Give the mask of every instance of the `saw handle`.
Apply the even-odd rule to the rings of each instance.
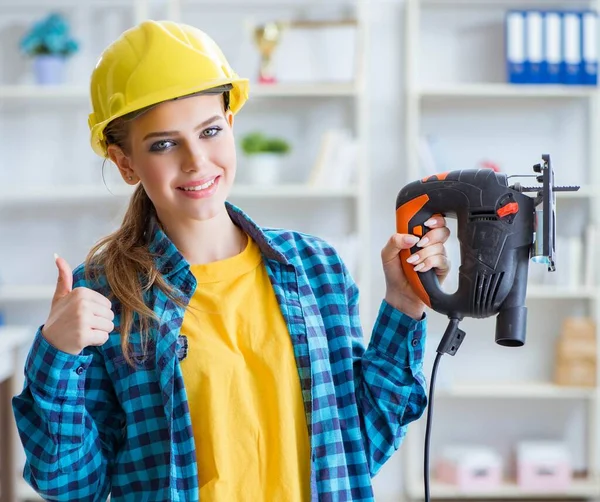
[[[431,269],[425,272],[416,272],[413,265],[406,261],[412,254],[417,253],[423,249],[415,245],[409,249],[404,249],[400,251],[401,266],[405,275],[413,290],[417,295],[427,306],[431,307],[431,298],[428,292],[438,291],[442,292],[439,279],[434,269]],[[425,236],[431,229],[423,224],[414,226],[410,234],[419,237]],[[422,211],[418,217],[424,222],[434,216],[444,216],[439,213],[428,215],[426,211]]]

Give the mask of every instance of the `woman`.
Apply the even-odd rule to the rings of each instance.
[[[336,251],[323,240],[297,232],[260,228],[243,212],[226,201],[237,170],[232,121],[248,96],[248,82],[234,74],[216,44],[200,30],[177,23],[147,21],[126,32],[104,51],[91,77],[92,111],[89,121],[93,149],[116,165],[127,184],[137,185],[121,227],[91,250],[85,263],[73,271],[57,256],[58,280],[48,320],[38,331],[26,363],[24,390],[12,403],[27,458],[24,478],[47,500],[83,500],[144,501],[242,501],[373,500],[371,478],[402,442],[408,424],[421,416],[427,400],[421,371],[425,331],[424,306],[404,278],[398,252],[415,244],[417,237],[394,234],[381,252],[387,290],[366,351],[358,313],[358,290]],[[433,229],[419,243],[423,249],[409,259],[418,271],[434,268],[442,280],[448,271],[443,244],[449,235],[442,217],[428,222]]]

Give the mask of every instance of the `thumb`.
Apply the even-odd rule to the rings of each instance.
[[[405,249],[409,249],[419,241],[419,238],[413,235],[396,233],[397,234],[392,235],[381,252],[383,263],[386,263],[395,259],[396,259],[401,250]]]
[[[65,296],[72,291],[73,279],[73,275],[72,270],[68,263],[62,258],[56,255],[55,256],[55,262],[57,266],[58,270],[58,276],[57,283],[55,291],[53,298],[53,302]]]

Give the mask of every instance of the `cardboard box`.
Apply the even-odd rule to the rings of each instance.
[[[596,386],[596,363],[594,362],[573,360],[557,360],[555,368],[555,383],[558,385],[568,386],[591,387]]]
[[[568,317],[563,320],[561,331],[561,336],[564,336],[568,338],[582,338],[590,340],[596,340],[596,327],[593,319],[586,317]]]

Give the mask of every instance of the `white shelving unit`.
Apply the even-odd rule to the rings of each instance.
[[[574,499],[600,500],[599,392],[597,388],[574,388],[557,386],[549,379],[516,381],[507,361],[510,357],[505,351],[499,358],[506,367],[505,381],[489,383],[474,370],[468,378],[442,385],[439,380],[446,370],[451,371],[453,358],[443,358],[440,365],[432,426],[434,432],[431,445],[432,500],[457,499],[569,500]],[[598,224],[600,160],[598,146],[600,127],[598,87],[547,85],[512,85],[504,82],[490,65],[490,60],[505,65],[495,44],[493,58],[483,62],[484,52],[477,53],[481,60],[473,59],[445,62],[444,68],[458,68],[446,78],[443,70],[426,73],[427,57],[423,51],[433,50],[426,36],[447,37],[445,21],[435,33],[430,23],[461,14],[468,20],[457,29],[463,37],[479,35],[478,40],[456,45],[476,54],[475,44],[486,45],[486,37],[496,37],[493,43],[502,44],[503,13],[510,8],[574,8],[585,6],[598,9],[600,2],[566,2],[547,0],[406,0],[405,25],[404,121],[406,133],[406,171],[408,181],[424,177],[420,164],[419,141],[434,121],[428,118],[443,109],[445,119],[451,114],[457,122],[462,114],[482,108],[489,117],[500,116],[506,106],[521,107],[547,107],[547,116],[551,117],[555,106],[586,106],[588,111],[583,150],[581,154],[585,160],[585,180],[579,193],[557,193],[558,218],[565,207],[586,207],[590,223]],[[435,432],[442,440],[459,423],[443,421],[444,413],[450,412],[454,418],[464,413],[465,423],[474,424],[480,421],[480,431],[489,428],[489,432],[477,435],[500,441],[484,408],[491,407],[507,420],[536,403],[540,406],[582,407],[585,423],[584,437],[586,477],[576,480],[565,493],[533,492],[522,489],[508,477],[499,489],[489,492],[467,492],[435,481],[434,468],[438,445]],[[547,346],[553,348],[556,333],[544,333],[536,326],[545,326],[543,317],[555,315],[553,311],[570,306],[579,311],[584,310],[597,321],[600,317],[598,302],[599,287],[596,279],[591,286],[562,287],[532,284],[528,286],[528,339],[535,343],[543,337],[548,339]],[[404,448],[403,476],[407,500],[423,500],[423,444],[426,415],[410,427]],[[493,343],[493,323],[490,329],[470,334],[469,329],[463,346],[456,356],[462,366],[472,365],[481,370],[474,359],[481,358],[489,365],[494,363],[490,352],[471,352],[468,360],[465,346],[481,341],[475,338],[489,337]],[[531,174],[532,165],[539,161],[542,153],[550,153],[556,171],[557,158],[551,149],[536,152],[537,158],[523,157],[519,163],[521,174]],[[489,78],[474,69],[463,78],[458,73],[467,67],[466,60],[474,67],[482,63],[493,75]],[[530,365],[537,367],[553,355],[553,349],[531,355]],[[447,320],[432,312],[429,325],[446,326]],[[440,47],[442,54],[435,61],[456,55],[451,48]],[[484,136],[480,130],[471,148],[477,149]],[[461,441],[469,442],[469,432],[462,428],[459,436]],[[452,117],[443,122],[449,133],[453,123]],[[450,169],[471,168],[475,165],[451,165]],[[516,144],[501,144],[504,149],[518,148]],[[553,417],[547,416],[544,421],[551,428]],[[523,136],[522,142],[527,143],[529,137]],[[473,128],[482,127],[473,121]],[[477,23],[478,15],[485,21]],[[463,150],[470,145],[461,143]],[[435,344],[427,350],[435,351]],[[520,119],[515,115],[514,124]],[[507,119],[499,127],[506,126]]]

